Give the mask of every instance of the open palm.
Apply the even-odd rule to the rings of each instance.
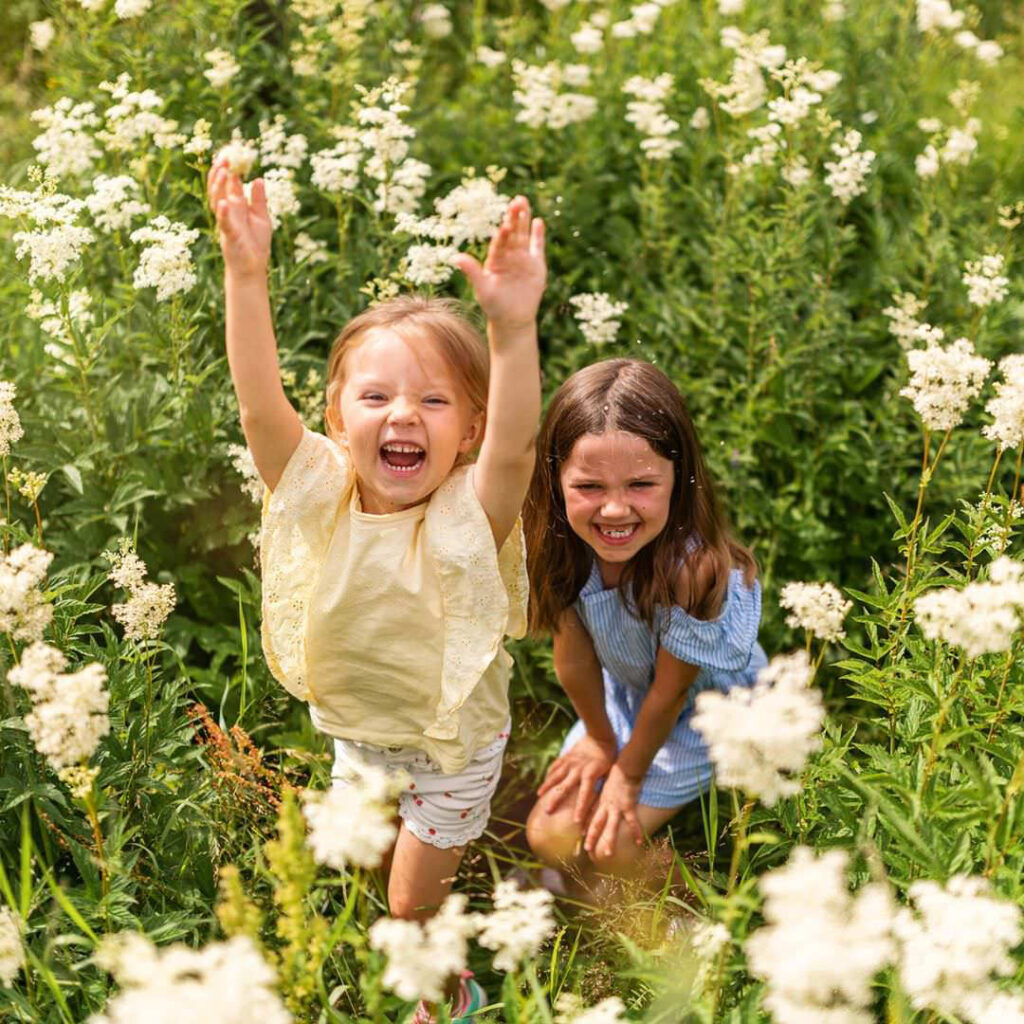
[[[264,185],[261,178],[253,182],[250,199],[246,198],[241,182],[237,176],[229,172],[225,164],[217,163],[211,171],[208,183],[208,196],[218,224],[221,246],[227,268],[236,274],[265,273],[270,254],[272,227],[267,207]]]
[[[461,254],[453,261],[466,275],[474,290],[477,300],[490,322],[507,328],[532,325],[535,321],[546,278],[544,222],[539,218],[531,218],[529,202],[524,196],[516,196],[507,209],[503,222],[492,237],[485,261],[481,264],[469,254]]]

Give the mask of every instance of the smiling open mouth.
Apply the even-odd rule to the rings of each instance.
[[[639,528],[639,524],[633,523],[627,525],[615,527],[606,526],[598,524],[594,524],[596,530],[605,541],[611,543],[622,543],[628,540],[636,533]]]
[[[398,474],[413,474],[425,463],[426,453],[424,449],[418,445],[410,443],[389,442],[381,447],[380,452],[382,460],[387,468],[391,471]]]

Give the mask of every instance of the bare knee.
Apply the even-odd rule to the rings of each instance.
[[[615,846],[610,853],[600,852],[596,849],[588,855],[594,870],[601,874],[613,875],[619,877],[634,877],[638,872],[644,848],[636,844],[632,837],[626,837],[621,834]]]
[[[580,827],[572,821],[571,812],[548,814],[539,803],[533,807],[526,824],[526,837],[532,852],[542,861],[551,866],[560,866],[576,859],[581,833]]]

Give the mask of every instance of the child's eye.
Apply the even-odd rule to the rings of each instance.
[[[425,404],[438,405],[447,405],[448,403],[447,399],[440,397],[429,397],[424,400]]]
[[[599,485],[591,483],[572,484],[574,490],[585,491],[591,491],[599,489]]]
[[[637,481],[632,484],[633,487],[638,488],[649,488],[654,486],[654,481]]]
[[[361,400],[374,401],[383,401],[387,398],[382,394],[378,392],[368,392],[361,395]]]

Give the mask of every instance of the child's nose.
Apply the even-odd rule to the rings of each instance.
[[[388,418],[391,422],[406,423],[415,420],[417,413],[416,404],[401,396],[397,396],[392,403]]]
[[[629,506],[622,497],[613,493],[610,493],[606,495],[601,511],[603,515],[609,518],[614,518],[628,514],[629,510]]]

